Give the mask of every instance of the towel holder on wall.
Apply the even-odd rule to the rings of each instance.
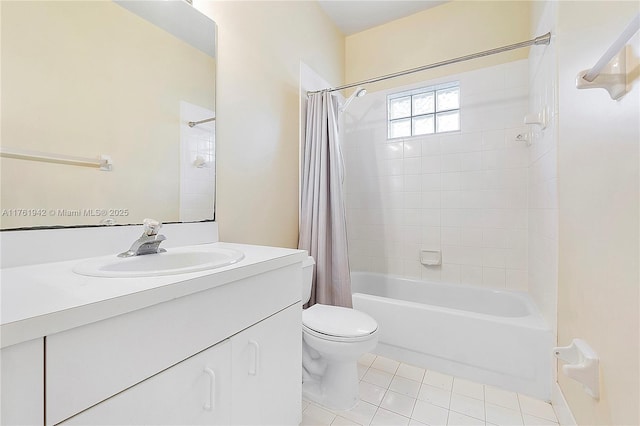
[[[2,147],[0,150],[0,155],[1,157],[18,159],[45,162],[97,168],[102,171],[112,171],[113,163],[111,157],[107,155],[101,155],[97,158],[90,158],[40,152],[18,149],[6,148]]]
[[[627,83],[626,79],[627,75],[626,62],[626,44],[637,31],[640,30],[640,12],[631,21],[616,40],[591,69],[579,72],[576,78],[576,86],[578,89],[601,88],[606,89],[613,100],[617,100],[627,93]]]

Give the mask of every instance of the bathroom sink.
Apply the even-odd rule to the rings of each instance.
[[[73,272],[82,275],[98,277],[109,277],[118,278],[137,277],[160,276],[194,272],[223,267],[240,261],[245,255],[241,252],[233,249],[209,248],[200,250],[194,249],[181,249],[170,249],[166,252],[162,253],[137,256],[126,258],[120,258],[115,255],[91,259],[79,263],[73,268]]]

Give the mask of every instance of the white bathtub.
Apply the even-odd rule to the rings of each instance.
[[[535,305],[526,293],[479,288],[470,286],[432,283],[372,273],[352,272],[353,307],[372,316],[379,323],[379,343],[375,353],[425,368],[526,394],[549,401],[551,396],[552,368],[552,333],[539,313]]]

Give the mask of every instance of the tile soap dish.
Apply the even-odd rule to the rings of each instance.
[[[420,264],[427,266],[436,266],[441,265],[442,261],[441,250],[432,250],[420,249]]]

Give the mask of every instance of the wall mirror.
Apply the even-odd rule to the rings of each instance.
[[[1,160],[1,229],[61,226],[139,224],[147,216],[165,223],[214,220],[215,178],[215,130],[216,24],[183,0],[159,1],[1,1]]]

